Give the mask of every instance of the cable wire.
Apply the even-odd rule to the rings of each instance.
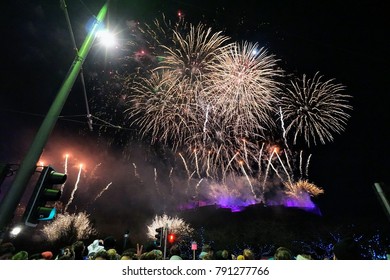
[[[86,89],[84,76],[83,73],[83,67],[81,67],[79,75],[81,80],[83,91],[86,106],[87,116],[87,123],[90,130],[91,131],[93,131],[92,120],[92,118],[90,112],[88,101]],[[72,41],[74,49],[75,53],[76,51],[76,56],[79,53],[75,39],[72,27],[65,0],[60,0],[61,2],[61,7],[64,11],[69,31]]]

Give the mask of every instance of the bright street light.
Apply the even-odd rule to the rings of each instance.
[[[22,231],[22,227],[21,226],[17,226],[13,228],[10,232],[10,236],[14,238],[15,237]]]
[[[108,48],[112,48],[117,46],[117,41],[114,34],[110,32],[106,29],[102,30],[99,30],[96,34],[96,38],[99,40],[100,44],[101,44]]]

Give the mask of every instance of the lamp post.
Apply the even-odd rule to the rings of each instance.
[[[0,232],[4,230],[12,218],[14,212],[23,195],[29,180],[36,168],[36,164],[40,157],[42,152],[61,112],[63,107],[80,71],[84,61],[91,48],[95,38],[96,32],[106,16],[108,8],[108,0],[97,15],[95,23],[85,39],[70,68],[58,93],[40,127],[26,155],[19,168],[11,187],[0,205]]]

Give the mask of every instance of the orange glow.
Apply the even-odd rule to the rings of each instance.
[[[269,153],[275,153],[280,154],[281,150],[281,148],[277,145],[271,145],[269,148]]]

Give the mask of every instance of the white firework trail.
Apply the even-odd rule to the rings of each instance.
[[[79,171],[75,185],[70,197],[70,198],[64,209],[64,213],[66,213],[69,206],[72,202],[74,198],[74,196],[78,188],[78,184],[80,180],[81,170],[82,172],[82,166],[84,165],[80,164]]]
[[[94,168],[91,173],[90,177],[93,178],[95,178],[95,174],[97,170],[98,167],[101,166],[101,163],[98,163]]]
[[[190,177],[190,173],[188,167],[184,158],[180,152],[179,155],[180,156],[182,160],[184,165],[187,172],[188,177]]]
[[[279,111],[281,123],[281,125],[283,133],[283,138],[286,146],[288,149],[288,144],[286,136],[286,132],[284,124],[284,121],[282,109],[283,108],[279,107]]]
[[[69,155],[67,154],[65,156],[64,169],[65,175],[68,171],[68,159]]]
[[[312,155],[311,153],[308,157],[306,165],[306,172],[305,170],[306,174],[306,177],[308,177],[308,172],[310,161]]]
[[[199,192],[198,194],[198,190],[199,186],[203,180],[203,177],[202,180],[201,178],[195,187],[196,194],[198,197]]]
[[[301,178],[305,177],[304,176],[303,171],[303,151],[301,151],[300,154],[300,166],[299,166]],[[307,179],[308,176],[308,172],[310,161],[312,154],[310,154],[307,159],[306,165],[305,168],[305,175]]]
[[[288,155],[288,151],[290,151],[288,144],[288,142],[286,136],[286,130],[284,124],[284,119],[282,109],[283,108],[279,107],[279,111],[281,123],[281,127],[282,127],[284,143],[286,147],[285,152],[286,161],[289,168],[292,173],[292,166],[291,168],[290,161]]]
[[[254,198],[257,198],[256,194],[255,194],[253,186],[248,175],[247,174],[243,165],[243,163],[240,163],[240,165],[241,169],[245,176],[250,186],[252,194],[253,194]]]
[[[228,169],[235,158],[239,153],[237,152],[231,159],[228,163],[223,173],[223,180],[227,179],[226,178],[226,174]]]
[[[206,108],[206,113],[205,120],[203,126],[203,141],[205,147],[206,145],[207,125],[209,113],[209,103]]]
[[[64,169],[64,173],[67,174],[68,172],[68,159],[69,155],[67,153],[65,156]],[[63,193],[64,187],[66,183],[66,180],[61,186],[60,191],[61,189],[61,193]]]
[[[200,179],[201,175],[200,177],[199,167],[197,155],[197,150],[195,149],[194,151],[195,155],[195,159],[197,174]]]
[[[303,177],[302,164],[303,160],[302,156],[303,152],[301,149],[300,154],[300,161],[299,168],[301,177]]]
[[[264,180],[262,186],[262,190],[264,193],[265,186],[267,179],[269,171],[269,170],[271,163],[272,157],[275,152],[275,150],[273,150],[273,151],[268,159],[268,164],[267,166],[265,175]]]
[[[137,167],[135,163],[132,163],[134,168],[134,176],[139,179],[139,181],[143,182],[142,181],[142,180],[139,175],[137,171]]]
[[[210,157],[211,151],[208,151],[207,161],[207,165],[206,172],[207,177],[210,177],[209,171],[210,167]]]
[[[158,184],[158,179],[157,170],[158,169],[154,168],[154,180],[156,191],[159,195],[160,193],[160,192]]]
[[[278,171],[274,166],[271,161],[270,166],[273,170],[279,179],[283,182],[285,181],[280,175]]]
[[[264,142],[263,142],[260,150],[257,162],[258,162],[258,176],[259,180],[261,178],[262,170],[262,155],[264,146]]]
[[[173,195],[174,189],[174,184],[172,178],[173,169],[172,167],[169,173],[169,178],[171,185],[171,192]]]
[[[246,164],[250,171],[252,172],[252,171],[249,164],[248,163],[248,156],[246,146],[246,141],[247,140],[243,139],[244,145],[244,152]]]
[[[284,154],[286,158],[287,166],[288,166],[291,173],[293,173],[293,171],[291,170],[293,170],[290,164],[290,160],[288,156],[289,150],[285,150],[285,153]]]
[[[290,175],[282,161],[278,153],[279,152],[274,153],[276,154],[279,161],[283,169],[288,177],[289,182],[292,184],[292,183]]]
[[[94,201],[95,201],[102,196],[103,193],[108,190],[108,189],[112,184],[112,182],[110,182],[99,194],[95,197]]]
[[[189,183],[190,181],[195,173],[196,173],[196,171],[192,171],[194,172],[189,176],[188,181]]]

